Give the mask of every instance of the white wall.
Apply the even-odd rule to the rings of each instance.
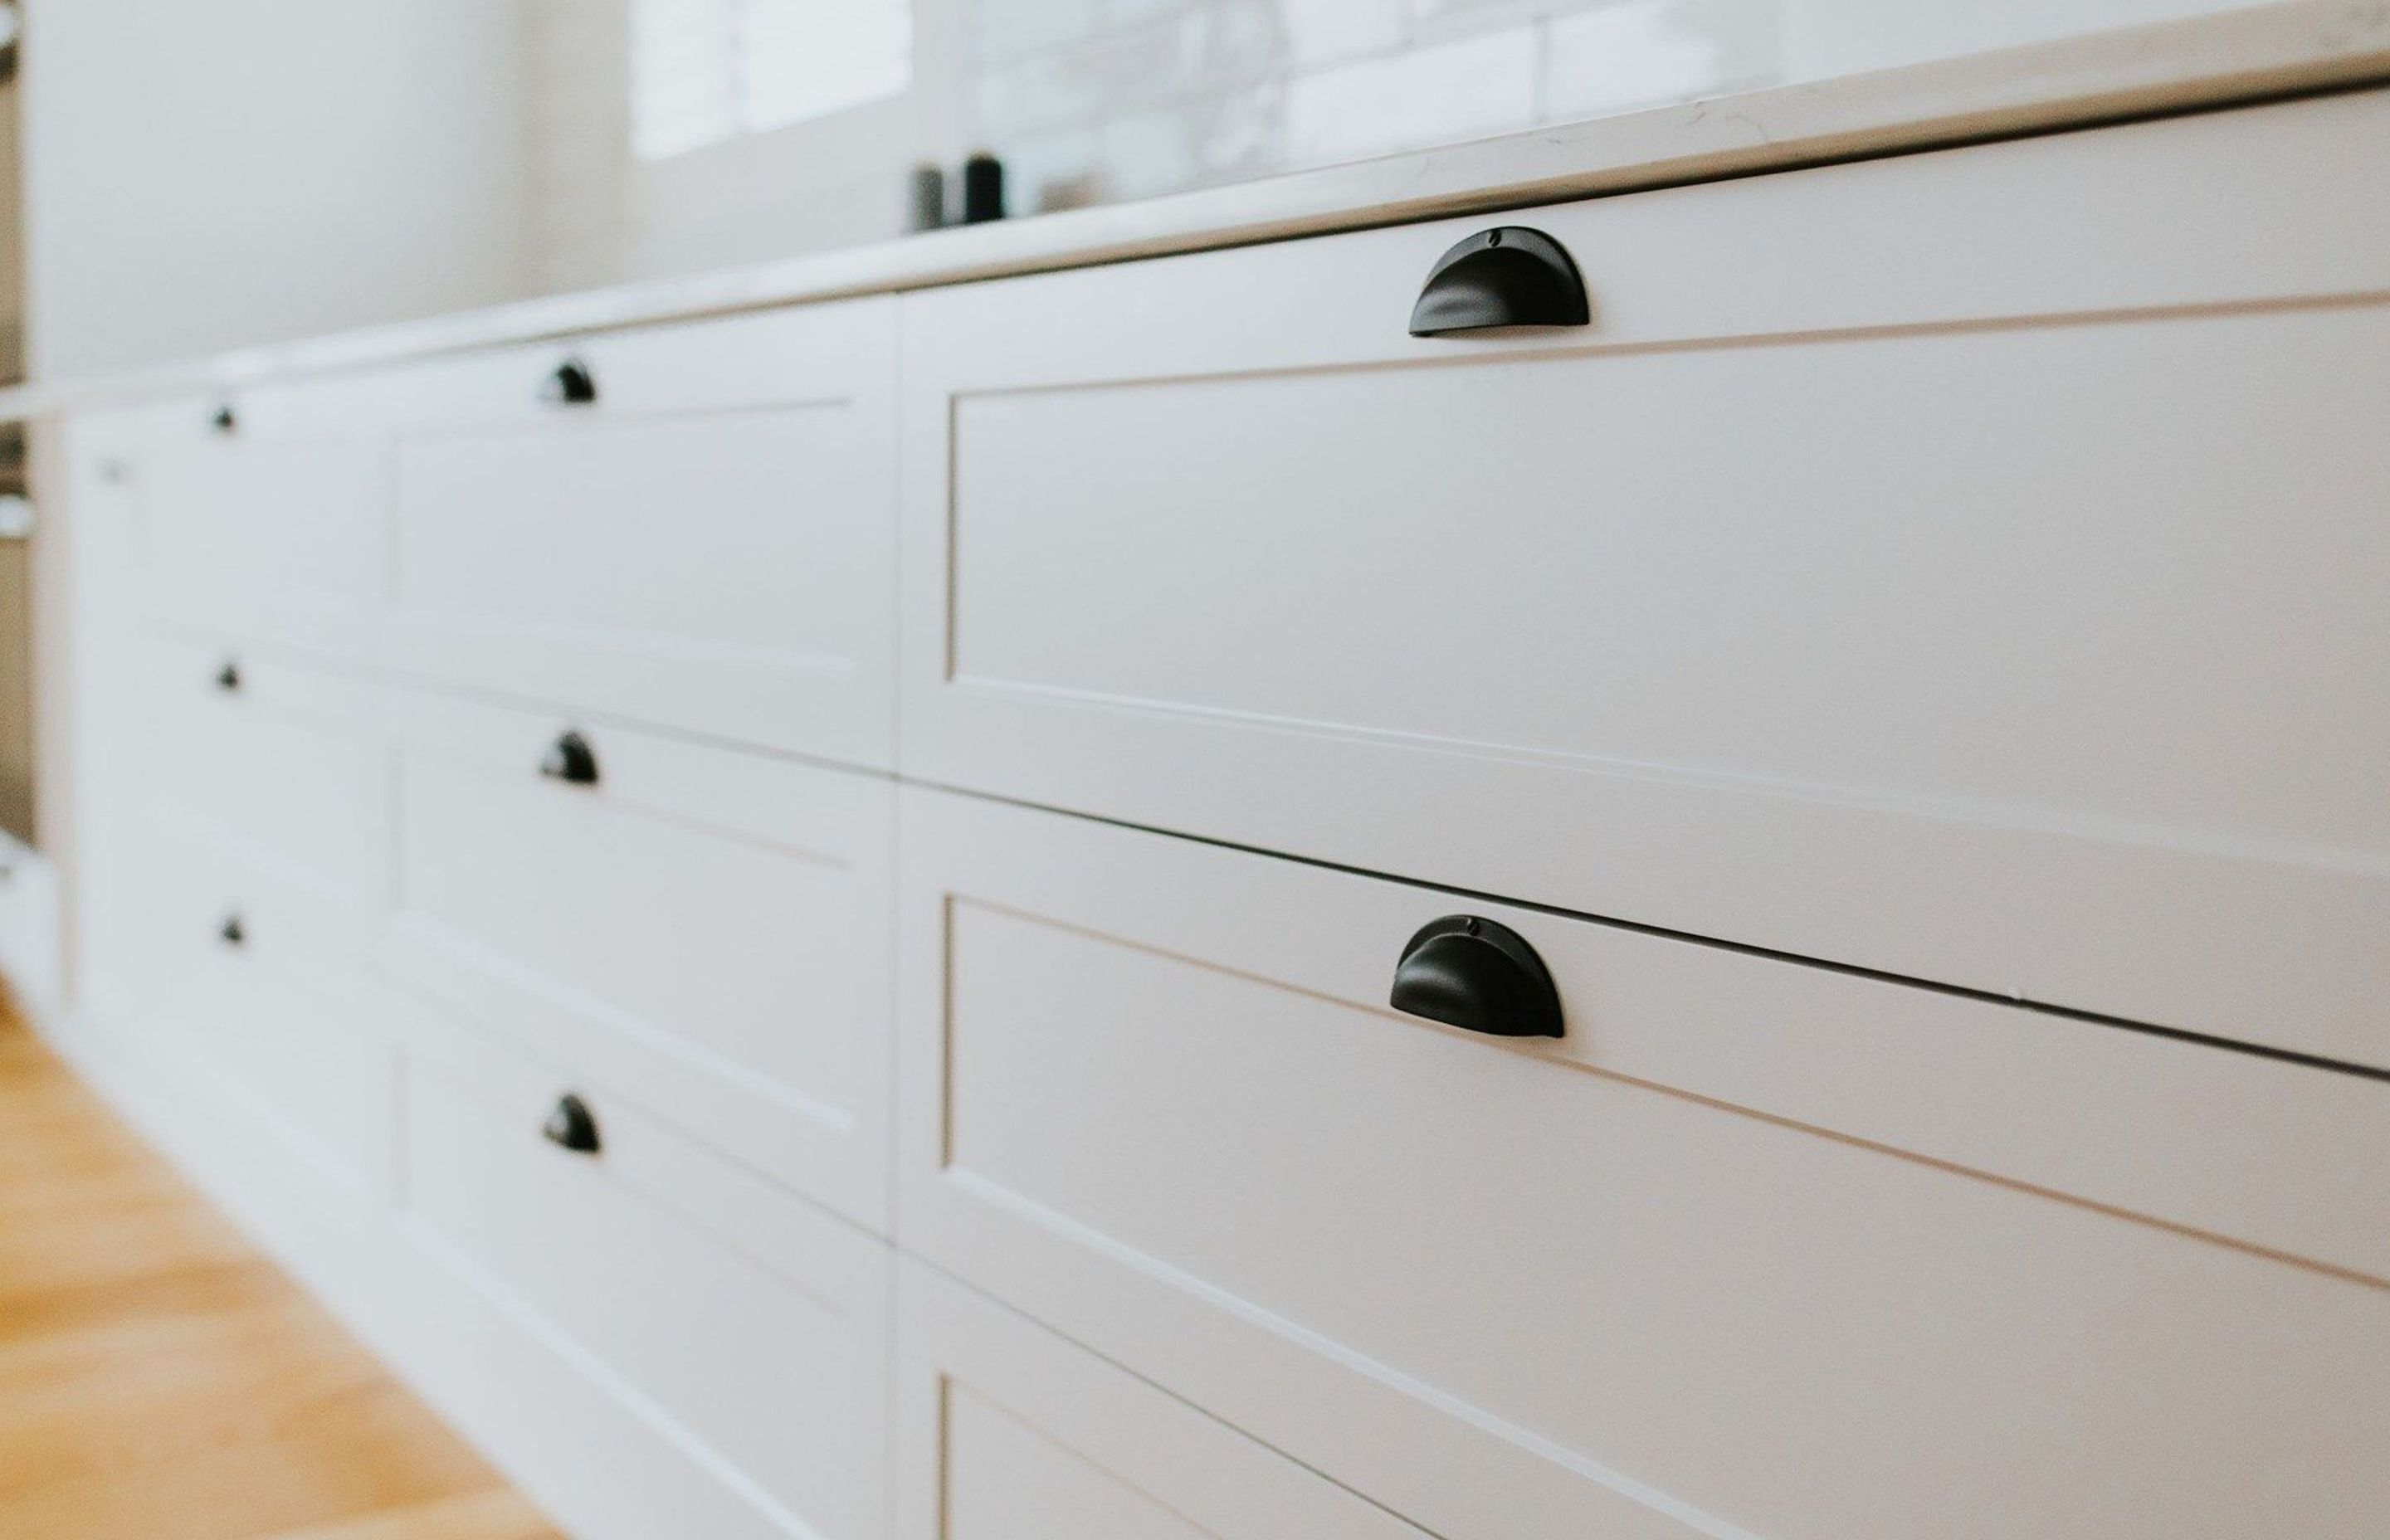
[[[526,113],[527,17],[523,0],[29,0],[22,83],[31,365],[36,377],[58,378],[490,302],[526,292],[533,275]]]

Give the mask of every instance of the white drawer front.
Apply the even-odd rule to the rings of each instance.
[[[210,420],[216,404],[193,402],[179,411],[154,413],[150,433],[130,465],[139,495],[135,559],[150,610],[173,620],[346,657],[364,657],[372,645],[373,622],[384,590],[391,470],[388,444],[357,428],[289,422],[278,403],[297,392],[285,390],[257,406],[235,404],[236,427],[222,432]]]
[[[943,793],[906,791],[903,806],[900,1228],[906,1245],[1296,1458],[1449,1538],[1751,1534],[1779,1540],[2370,1534],[2389,1497],[2374,1433],[2390,1417],[2390,1291],[2379,1200],[2390,1173],[2390,1087],[2364,1079]],[[1398,951],[1416,928],[1454,911],[1497,919],[1526,936],[1557,979],[1569,1034],[1522,1047],[1398,1016],[1384,1006]]]
[[[905,771],[926,778],[1882,971],[2369,1064],[2390,1066],[2390,111],[2383,93],[1565,205],[1512,215],[1571,247],[1593,293],[1590,328],[1470,341],[1406,336],[1410,302],[1436,254],[1488,220],[1409,227],[957,289],[906,299]]]
[[[890,1256],[883,1245],[593,1093],[599,1149],[575,1154],[541,1136],[553,1101],[575,1084],[567,1072],[434,1023],[402,1007],[407,1058],[404,1182],[408,1226],[483,1288],[525,1310],[604,1390],[622,1398],[685,1449],[694,1444],[759,1518],[758,1533],[860,1540],[884,1534]]]
[[[163,805],[251,847],[289,877],[333,902],[362,912],[382,902],[387,868],[391,760],[379,722],[377,691],[368,682],[287,661],[279,654],[178,633],[158,642],[148,656],[151,750],[148,767],[155,795]]]
[[[401,694],[396,913],[388,952],[403,976],[478,1020],[559,1054],[635,1100],[869,1226],[886,1223],[893,789],[884,780],[623,730],[582,729],[601,777],[594,787],[565,784],[536,770],[565,723],[469,703]]]
[[[393,667],[527,698],[856,763],[889,764],[893,639],[893,303],[876,301],[776,314],[683,332],[679,345],[613,357],[589,349],[598,401],[531,418],[407,430],[399,441],[396,591],[386,651]],[[739,380],[748,394],[717,400],[705,339],[732,327],[759,332],[776,347],[774,370]],[[462,367],[520,380],[525,362],[505,355]]]
[[[155,434],[180,409],[151,407],[65,416],[37,452],[50,457],[51,498],[64,494],[70,513],[53,520],[41,537],[66,581],[44,595],[40,616],[42,688],[69,708],[45,716],[40,730],[50,767],[42,772],[43,817],[72,845],[61,856],[70,980],[77,1013],[99,1020],[137,1019],[152,969],[148,943],[157,757],[150,659],[137,573],[146,498],[136,472]]]
[[[258,1118],[291,1149],[294,1180],[351,1202],[379,1187],[387,1173],[393,1068],[381,1020],[358,972],[353,953],[328,943],[302,903],[263,891],[254,862],[229,847],[163,822],[153,832],[148,879],[150,982],[145,1027],[178,1062],[226,1089],[244,1114]]]
[[[1421,1532],[1143,1382],[917,1263],[899,1264],[897,1540],[1423,1540]]]

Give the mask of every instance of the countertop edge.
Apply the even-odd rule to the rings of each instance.
[[[2281,4],[1684,104],[1163,198],[925,234],[713,272],[535,298],[138,369],[0,389],[0,417],[24,418],[610,328],[1010,276],[1607,195],[2390,82],[2390,0],[2290,0]]]

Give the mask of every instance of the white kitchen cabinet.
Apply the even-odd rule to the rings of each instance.
[[[125,462],[136,499],[135,569],[148,610],[164,619],[359,662],[371,655],[387,558],[391,491],[391,445],[371,425],[341,415],[334,390],[301,385],[185,401],[148,415],[135,457]]]
[[[393,691],[392,718],[399,747],[394,912],[382,942],[385,962],[403,985],[600,1075],[627,1097],[867,1226],[885,1226],[888,1176],[890,885],[893,789],[883,778],[719,749],[653,733],[597,726],[421,692]],[[570,731],[587,747],[596,781],[583,786],[541,772],[558,738]]]
[[[1421,1531],[918,1262],[899,1263],[897,1540],[1425,1540]]]
[[[393,758],[381,725],[379,692],[370,681],[296,657],[204,634],[172,632],[152,638],[145,661],[148,733],[156,750],[144,765],[160,806],[250,849],[282,877],[352,917],[364,917],[387,902]]]
[[[276,1179],[346,1224],[362,1220],[386,1187],[391,1161],[393,1064],[383,1018],[356,947],[356,925],[346,916],[327,917],[320,896],[293,885],[257,851],[170,815],[144,822],[150,854],[145,879],[145,1005],[135,1020],[116,1023],[161,1054],[161,1068],[232,1116],[251,1121],[275,1142],[284,1158]]]
[[[138,472],[157,408],[82,413],[32,438],[32,452],[50,454],[50,486],[63,493],[67,512],[45,520],[33,610],[41,714],[36,723],[37,832],[62,870],[66,953],[60,959],[79,1020],[129,1020],[142,1009],[150,966],[146,895],[157,853],[149,836],[158,761],[150,724],[152,687],[142,595],[136,576],[142,508]]]
[[[2390,1171],[2390,1086],[2349,1076],[975,799],[908,789],[903,802],[900,1213],[906,1246],[1288,1455],[1449,1538],[1753,1534],[1781,1540],[2368,1534],[2389,1497],[2373,1431],[2390,1424],[2390,1328],[2378,1196]],[[1457,913],[1523,935],[1556,983],[1565,1036],[1489,1039],[1388,1008],[1397,963],[1415,930]]]
[[[745,1510],[752,1534],[851,1540],[884,1534],[891,1256],[884,1245],[576,1080],[570,1061],[526,1055],[402,1004],[396,1014],[406,1047],[403,1223],[477,1287],[522,1314],[604,1393],[628,1405],[661,1439],[692,1451]],[[598,1146],[586,1151],[563,1148],[542,1133],[557,1099],[585,1091]]]
[[[396,530],[383,658],[400,674],[838,761],[885,767],[891,756],[893,301],[880,299],[598,339],[570,351],[596,395],[584,404],[542,400],[561,350],[520,350],[424,367],[393,385]]]
[[[937,291],[905,301],[903,771],[909,776],[1804,956],[2371,1066],[2390,1065],[2390,715],[2350,706],[2390,690],[2390,95],[2371,93]],[[1592,302],[1592,326],[1460,339],[1407,335],[1414,298],[1439,252],[1489,225],[1536,227],[1573,251]]]
[[[81,1060],[529,1492],[590,1540],[2375,1540],[2390,1509],[2390,91],[2358,91],[1335,235],[996,277],[1047,225],[933,237],[781,302],[764,277],[703,279],[670,325],[601,296],[225,364],[65,423],[66,549],[62,828]],[[1411,336],[1422,280],[1457,242],[1532,264],[1531,229],[1560,245],[1586,289],[1587,324]]]

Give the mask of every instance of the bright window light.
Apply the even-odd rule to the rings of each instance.
[[[913,22],[910,0],[634,0],[632,18],[632,138],[639,160],[658,160],[743,135],[771,131],[902,94],[911,81]]]

